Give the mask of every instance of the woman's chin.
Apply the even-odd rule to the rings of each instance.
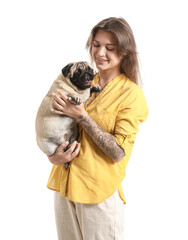
[[[97,69],[100,70],[105,70],[103,71],[108,70],[108,68],[109,68],[107,64],[96,64]]]

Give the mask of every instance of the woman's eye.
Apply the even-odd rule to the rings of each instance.
[[[95,47],[100,47],[100,45],[94,44],[92,45]]]
[[[112,51],[116,48],[107,48],[108,51]]]

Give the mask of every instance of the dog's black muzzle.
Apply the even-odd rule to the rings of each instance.
[[[92,83],[94,76],[93,71],[92,69],[84,70],[80,69],[76,72],[75,73],[71,79],[70,77],[71,82],[77,86],[78,88],[83,90],[89,88],[91,85],[91,81]]]

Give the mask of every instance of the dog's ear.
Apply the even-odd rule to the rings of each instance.
[[[68,77],[66,76],[68,75],[70,68],[75,64],[71,63],[67,65],[62,69],[62,75],[63,73],[64,77]]]

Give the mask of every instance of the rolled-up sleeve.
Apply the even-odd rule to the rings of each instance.
[[[148,109],[147,105],[142,89],[138,87],[128,92],[130,93],[126,94],[122,102],[117,115],[116,117],[115,130],[114,132],[116,141],[119,146],[126,151],[126,147],[127,143],[131,143],[134,144],[134,142],[136,134],[139,130],[139,124],[144,121],[146,120],[148,113]]]

